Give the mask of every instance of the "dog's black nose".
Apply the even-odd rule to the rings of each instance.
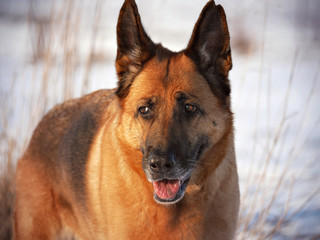
[[[166,156],[161,156],[154,154],[151,155],[149,159],[149,164],[152,171],[159,173],[164,173],[169,171],[174,167],[175,163],[174,155],[175,154],[171,153]]]

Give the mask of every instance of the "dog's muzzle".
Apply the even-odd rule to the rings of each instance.
[[[144,168],[148,179],[153,184],[154,190],[154,198],[158,203],[165,204],[172,204],[177,202],[183,198],[186,189],[191,175],[191,170],[187,170],[178,163],[176,161],[175,154],[171,152],[164,154],[159,153],[159,151],[151,151],[146,158],[147,163]]]

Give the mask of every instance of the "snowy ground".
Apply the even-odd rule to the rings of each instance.
[[[227,14],[232,41],[233,67],[231,74],[233,109],[235,116],[236,142],[239,175],[242,195],[242,220],[239,230],[239,239],[262,238],[261,232],[268,232],[280,219],[283,225],[273,237],[277,239],[308,239],[314,236],[320,236],[320,160],[320,34],[320,2],[311,0],[255,1],[251,0],[237,1],[220,0],[215,2],[223,6]],[[42,100],[37,98],[43,89],[42,80],[44,76],[49,80],[47,102],[48,109],[65,97],[62,79],[66,77],[78,88],[69,97],[80,96],[84,75],[89,77],[88,93],[96,89],[116,87],[116,78],[113,63],[116,51],[116,42],[115,29],[117,17],[122,1],[74,1],[69,7],[74,10],[67,16],[62,9],[63,1],[55,1],[53,6],[51,1],[0,0],[0,97],[1,105],[11,102],[11,107],[1,112],[1,119],[7,118],[10,131],[6,132],[16,140],[28,138],[32,129],[24,130],[28,126],[33,126],[40,118],[39,113],[33,111]],[[194,24],[206,0],[136,0],[146,30],[155,42],[160,42],[171,50],[182,50],[187,44]],[[50,69],[44,70],[47,65],[42,62],[33,63],[39,34],[43,34],[43,45],[51,41],[50,61],[55,62]],[[86,72],[88,56],[93,48],[98,61]],[[51,24],[37,25],[35,21],[48,22],[53,14],[56,24],[53,28]],[[59,18],[68,18],[71,26],[71,31],[63,31],[69,27],[59,22]],[[61,73],[62,66],[67,60],[72,68]],[[71,52],[73,57],[69,58],[60,57],[66,50]],[[261,224],[260,232],[253,232],[257,224]],[[4,123],[0,123],[1,133],[6,127]],[[30,18],[30,11],[34,13],[35,19]],[[273,204],[268,206],[274,196]],[[268,209],[266,216],[262,214]]]

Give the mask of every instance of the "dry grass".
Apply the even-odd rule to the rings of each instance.
[[[14,173],[15,163],[24,150],[36,124],[47,110],[55,104],[64,100],[79,96],[89,91],[89,84],[92,69],[98,59],[95,44],[97,37],[97,30],[101,16],[102,2],[97,0],[92,21],[92,32],[90,37],[89,50],[83,62],[79,62],[79,44],[77,40],[80,29],[79,24],[83,16],[79,5],[74,1],[66,1],[59,5],[55,5],[53,0],[50,12],[46,18],[38,17],[31,4],[28,19],[30,35],[33,51],[31,58],[31,77],[30,84],[35,87],[35,94],[30,96],[27,101],[19,102],[14,98],[10,98],[6,93],[1,92],[0,99],[3,107],[1,116],[0,135],[0,161],[3,165],[0,172],[0,223],[0,239],[11,239],[11,228],[12,206],[14,199]],[[297,157],[302,151],[308,138],[307,136],[302,144],[299,140],[305,126],[308,107],[301,109],[302,116],[296,129],[290,153],[286,160],[283,168],[276,168],[275,159],[281,158],[287,138],[286,134],[290,126],[290,118],[287,107],[291,94],[292,83],[295,73],[299,52],[298,49],[293,60],[281,117],[278,126],[272,126],[276,129],[274,134],[269,133],[265,147],[265,154],[256,158],[256,151],[259,134],[259,121],[265,116],[260,116],[261,99],[257,98],[255,132],[252,150],[252,162],[251,167],[255,165],[254,161],[261,164],[261,170],[257,175],[252,168],[242,193],[242,202],[240,212],[240,218],[238,226],[238,239],[271,239],[279,233],[284,226],[288,226],[313,198],[319,195],[320,188],[317,188],[307,196],[299,205],[292,208],[292,192],[295,185],[300,178],[304,170],[288,177],[288,171]],[[320,67],[319,63],[318,70],[315,75],[314,82],[307,99],[303,106],[309,106],[309,104],[319,92],[316,84]],[[20,83],[25,74],[21,74],[12,80],[10,93],[22,89],[27,86]],[[276,215],[271,225],[269,218],[272,210],[278,203],[278,197],[286,197],[280,212]],[[267,120],[270,116],[270,82],[268,82]],[[264,68],[264,43],[262,41],[261,68]],[[273,187],[265,188],[265,181],[272,179]],[[306,167],[316,162],[317,156],[306,162]],[[19,123],[14,125],[10,123],[13,117],[20,119]],[[318,129],[320,121],[318,120],[312,130]],[[259,84],[258,91],[262,91],[262,77]],[[303,236],[310,239],[317,239],[319,236]],[[19,109],[20,113],[14,113],[12,109]],[[67,236],[63,239],[73,239],[73,236]],[[268,119],[268,127],[272,128],[270,121]],[[254,186],[254,193],[250,190]],[[250,55],[249,49],[246,54]],[[265,17],[269,16],[267,11]],[[81,73],[79,78],[79,68]]]
[[[0,240],[10,240],[12,236],[12,227],[13,207],[15,195],[15,183],[14,178],[16,162],[25,150],[34,128],[44,114],[54,105],[65,100],[78,96],[82,93],[88,92],[87,83],[90,69],[95,59],[94,44],[93,38],[92,49],[86,62],[82,67],[86,66],[86,73],[81,80],[75,79],[75,73],[79,66],[77,51],[79,47],[77,43],[77,27],[81,15],[75,9],[80,6],[74,6],[75,1],[69,1],[63,2],[60,6],[56,6],[52,3],[50,14],[45,17],[38,17],[31,0],[28,18],[28,23],[32,47],[32,55],[30,58],[31,65],[27,63],[24,70],[21,71],[20,75],[13,78],[8,92],[0,92],[0,98],[3,108],[0,117],[0,162],[1,166],[0,173]],[[74,239],[73,234],[65,233],[60,240],[70,240]],[[31,72],[31,78],[26,84],[23,80],[27,71]],[[18,124],[12,124],[12,118],[20,119]],[[21,99],[15,99],[15,94],[20,94]],[[99,6],[97,6],[95,15],[99,14]],[[63,48],[57,50],[57,44]],[[20,101],[27,97],[28,101]],[[36,93],[27,96],[29,92]],[[96,23],[100,19],[96,17]],[[20,112],[13,112],[17,110]]]
[[[303,212],[314,199],[320,195],[320,185],[316,183],[319,181],[318,177],[309,179],[310,188],[312,191],[305,196],[300,196],[301,201],[298,204],[294,202],[298,196],[293,196],[294,188],[302,181],[308,178],[308,169],[311,166],[317,166],[319,155],[316,151],[314,156],[305,161],[305,165],[299,172],[294,165],[299,161],[303,160],[301,156],[307,145],[307,141],[310,143],[313,133],[319,130],[320,122],[320,115],[316,121],[309,120],[312,109],[312,101],[316,101],[320,88],[317,86],[319,75],[320,60],[315,69],[310,69],[314,74],[314,78],[309,92],[306,97],[305,102],[301,102],[301,109],[294,113],[288,111],[290,99],[294,97],[292,93],[292,88],[299,62],[299,48],[297,47],[293,57],[286,91],[284,91],[284,99],[280,106],[282,108],[278,125],[272,125],[270,118],[271,86],[270,75],[270,69],[265,83],[266,89],[262,90],[262,78],[263,72],[266,68],[265,63],[265,38],[262,37],[260,48],[260,66],[257,91],[255,124],[254,125],[253,146],[252,148],[250,168],[241,196],[242,203],[241,204],[237,239],[286,239],[290,238],[299,239],[319,239],[320,233],[312,232],[300,235],[292,235],[288,229],[284,230],[287,226],[293,225],[295,221],[304,221],[301,219],[297,219],[296,216]],[[258,155],[257,152],[258,144],[262,129],[259,129],[259,124],[262,119],[267,122],[267,130],[275,129],[273,135],[269,130],[265,140],[262,154]],[[266,5],[264,13],[262,31],[264,36],[268,14],[268,3],[265,1]],[[261,114],[262,98],[262,91],[267,91],[265,103],[266,105],[266,111]],[[313,124],[309,133],[305,135],[306,127],[311,122]],[[298,116],[301,116],[299,121],[291,121]],[[290,131],[293,137],[288,137]],[[275,209],[279,210],[275,215],[274,211]],[[269,180],[271,187],[266,184]],[[250,58],[250,51],[246,57]],[[283,165],[279,165],[280,158]],[[259,166],[260,170],[253,170]],[[295,124],[293,128],[291,124]]]
[[[0,173],[0,223],[1,221],[0,228],[0,238],[3,240],[10,240],[12,236],[12,228],[13,206],[15,195],[14,187],[15,189],[14,173],[15,169],[13,165],[14,164],[8,163],[0,168],[4,170]],[[10,156],[8,156],[8,159],[10,159]]]

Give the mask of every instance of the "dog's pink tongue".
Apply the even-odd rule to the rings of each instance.
[[[173,199],[175,197],[179,190],[180,186],[180,181],[178,180],[163,180],[159,181],[153,182],[154,190],[157,196],[162,199],[165,200]]]

